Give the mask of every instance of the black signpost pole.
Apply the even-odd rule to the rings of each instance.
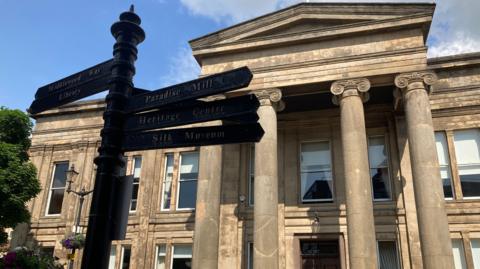
[[[135,73],[134,63],[137,57],[137,50],[136,46],[144,40],[145,34],[140,25],[141,20],[134,12],[132,5],[130,11],[120,14],[120,21],[113,24],[110,31],[117,41],[114,47],[114,58],[111,71],[110,91],[106,98],[107,106],[103,116],[104,126],[101,132],[102,141],[99,150],[99,155],[95,160],[97,171],[88,224],[86,243],[83,254],[81,269],[107,268],[112,235],[112,216],[115,197],[115,186],[118,182],[120,169],[124,164],[122,158],[122,138],[125,115],[125,106],[133,88],[132,78]]]

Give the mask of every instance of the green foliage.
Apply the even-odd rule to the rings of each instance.
[[[7,255],[0,259],[0,269],[11,269],[15,268],[30,269],[59,269],[64,267],[54,261],[53,257],[48,256],[37,253],[24,249],[19,249],[14,251],[10,251]]]
[[[27,115],[19,110],[11,110],[1,107],[0,110],[0,244],[5,242],[5,235],[4,228],[13,227],[19,223],[29,221],[30,215],[25,205],[25,203],[37,195],[40,191],[40,185],[36,177],[36,170],[32,163],[28,162],[28,155],[27,151],[30,144],[30,135],[32,128],[32,124]]]

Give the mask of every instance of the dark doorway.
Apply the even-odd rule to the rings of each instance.
[[[301,240],[300,243],[301,259],[302,269],[341,269],[340,260],[339,245],[337,240],[333,241],[306,240],[305,240]]]

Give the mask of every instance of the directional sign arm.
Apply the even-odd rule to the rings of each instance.
[[[255,95],[247,95],[233,98],[210,102],[202,102],[190,107],[171,108],[171,109],[131,115],[126,119],[125,126],[126,131],[148,130],[189,124],[209,121],[229,118],[248,114],[252,114],[256,115],[256,111],[259,106],[259,102]]]
[[[194,146],[199,146],[236,143],[253,142],[258,142],[265,133],[259,123],[248,124],[224,126],[201,127],[195,128],[172,129],[159,131],[155,131],[140,133],[128,133],[124,136],[123,151],[133,151],[154,149],[183,147]]]
[[[241,88],[248,86],[253,76],[247,66],[240,68],[190,81],[133,97],[129,101],[127,105],[127,111],[132,112],[146,111],[155,108],[187,100],[196,99]]]
[[[110,76],[113,60],[111,59],[101,63],[77,73],[74,74],[50,84],[40,87],[35,94],[35,98],[38,99],[43,98],[48,96],[62,91],[68,89],[76,88],[84,84],[90,83],[93,81],[106,76]]]

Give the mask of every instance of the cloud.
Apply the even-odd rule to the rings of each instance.
[[[480,24],[480,16],[478,16],[478,10],[480,10],[480,1],[476,0],[459,0],[455,1],[447,0],[437,0],[437,6],[429,38],[429,49],[428,53],[429,57],[433,57],[480,51],[480,27],[477,26]]]
[[[180,47],[179,51],[175,55],[169,59],[169,66],[168,70],[165,75],[160,77],[161,87],[168,86],[198,78],[200,72],[200,68],[198,64],[192,55],[192,51],[186,47]]]
[[[221,22],[229,24],[236,23],[247,20],[251,18],[256,17],[275,10],[277,7],[277,0],[207,0],[209,1],[201,0],[181,0],[181,2],[192,14],[208,17],[220,23]]]

